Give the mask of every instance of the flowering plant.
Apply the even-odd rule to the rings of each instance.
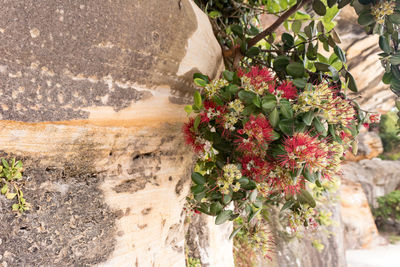
[[[220,224],[240,216],[249,223],[261,210],[265,202],[275,204],[290,212],[292,229],[299,224],[316,225],[314,208],[316,203],[309,191],[307,184],[321,187],[322,181],[330,181],[339,171],[339,166],[346,151],[351,148],[358,131],[365,120],[365,113],[360,111],[356,103],[348,99],[339,87],[331,86],[326,80],[318,84],[307,83],[301,90],[289,80],[280,80],[270,69],[255,66],[248,69],[240,69],[236,72],[224,71],[222,78],[211,80],[203,74],[194,74],[194,82],[203,90],[194,94],[194,105],[184,107],[188,114],[195,113],[183,127],[186,143],[192,146],[198,157],[196,166],[192,176],[193,185],[188,199],[189,209],[216,217],[215,223]]]

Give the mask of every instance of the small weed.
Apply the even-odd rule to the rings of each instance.
[[[8,162],[4,159],[1,159],[0,170],[0,193],[6,197],[7,199],[11,200],[16,198],[17,202],[12,205],[12,210],[14,211],[23,212],[30,209],[30,205],[25,199],[23,193],[18,184],[18,180],[22,179],[22,170],[23,165],[21,161],[16,161],[15,158]]]

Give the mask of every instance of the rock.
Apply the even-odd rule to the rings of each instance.
[[[360,133],[358,137],[358,151],[357,155],[355,155],[351,153],[347,153],[346,156],[346,160],[349,161],[359,161],[365,159],[372,159],[383,153],[383,145],[381,139],[378,134],[378,133],[371,131],[365,131]]]
[[[300,238],[296,238],[289,240],[282,235],[278,235],[275,239],[276,245],[276,258],[277,266],[293,267],[308,266],[313,266],[318,267],[329,266],[346,267],[345,254],[343,243],[343,235],[340,214],[340,207],[339,203],[335,203],[322,206],[324,210],[332,212],[332,219],[336,224],[324,228],[328,231],[320,229],[314,232],[308,230],[299,232]],[[315,240],[319,241],[324,247],[320,252],[314,247],[312,243]],[[329,232],[335,233],[329,236]]]
[[[368,202],[372,207],[376,207],[376,198],[389,193],[400,186],[400,161],[396,161],[382,160],[378,158],[368,160],[362,160],[359,162],[348,162],[342,166],[343,176],[347,180],[358,183],[360,183],[366,195]]]
[[[329,226],[323,226],[315,231],[300,229],[295,237],[291,236],[286,232],[286,226],[282,224],[278,216],[280,210],[274,209],[270,209],[269,222],[269,228],[272,238],[272,251],[268,256],[272,258],[270,259],[259,253],[252,251],[239,251],[240,255],[236,255],[237,258],[245,259],[247,254],[252,259],[240,266],[274,267],[286,266],[284,267],[290,267],[313,266],[318,267],[329,266],[346,267],[344,243],[340,213],[340,203],[331,202],[323,204],[322,210],[332,213],[333,224]],[[323,249],[319,251],[313,245],[313,241],[317,241],[323,245]]]
[[[228,239],[233,230],[232,223],[227,223],[220,225],[215,225],[215,217],[205,215],[204,213],[200,215],[195,215],[190,218],[190,224],[188,230],[186,243],[187,242],[189,252],[189,256],[199,259],[202,267],[231,267],[235,266],[233,258],[232,240]]]
[[[341,186],[341,215],[344,227],[344,237],[345,249],[366,249],[381,244],[384,239],[380,237],[365,194],[361,186],[361,184],[343,179]]]
[[[342,42],[340,46],[346,53],[348,68],[356,80],[359,91],[357,94],[362,96],[356,100],[360,104],[362,108],[371,111],[379,111],[381,112],[388,111],[394,106],[395,94],[392,93],[388,86],[381,81],[384,70],[379,60],[378,55],[381,51],[378,44],[378,35],[367,35],[362,27],[357,22],[358,17],[355,13],[354,9],[349,5],[340,10],[337,20],[337,26],[335,29],[339,34]]]
[[[2,100],[0,104],[0,129],[1,157],[16,157],[24,162],[23,190],[33,209],[18,217],[11,211],[11,202],[0,196],[0,224],[8,226],[0,229],[0,256],[6,251],[18,252],[12,263],[4,256],[2,265],[25,266],[176,266],[184,266],[184,233],[182,209],[188,189],[193,160],[192,155],[183,144],[181,128],[186,116],[182,106],[191,102],[193,93],[192,76],[194,72],[202,72],[212,77],[218,74],[223,66],[221,52],[206,15],[199,10],[192,1],[152,1],[120,2],[101,1],[87,2],[17,0],[4,2],[0,10],[0,92]]]

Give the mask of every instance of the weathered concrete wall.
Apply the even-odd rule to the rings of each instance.
[[[21,158],[25,165],[23,190],[27,199],[32,205],[32,210],[18,217],[11,210],[11,203],[0,196],[0,225],[8,225],[0,228],[0,264],[11,266],[87,266],[97,264],[104,266],[184,266],[184,239],[182,206],[188,189],[189,177],[193,160],[192,155],[184,145],[180,132],[182,123],[186,118],[182,106],[190,100],[194,89],[191,82],[192,73],[200,71],[214,77],[223,66],[220,49],[206,16],[189,0],[149,1],[65,1],[3,0],[0,6],[0,149],[4,156]]]

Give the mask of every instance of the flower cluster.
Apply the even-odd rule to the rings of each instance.
[[[306,192],[309,184],[320,184],[325,180],[330,181],[339,171],[342,158],[354,140],[362,118],[362,112],[336,88],[326,83],[308,84],[303,88],[297,88],[290,80],[279,81],[268,68],[253,67],[248,70],[241,69],[236,73],[225,71],[223,78],[210,81],[204,77],[204,89],[199,102],[200,95],[195,105],[187,110],[194,110],[195,114],[183,128],[186,141],[199,154],[203,155],[197,162],[196,173],[192,178],[194,183],[192,190],[193,195],[189,200],[196,210],[217,217],[215,222],[220,223],[238,216],[251,216],[259,207],[258,202],[280,199],[287,202],[288,209],[297,214],[291,215],[291,223],[299,222],[300,218],[306,218],[308,223],[313,224],[312,211],[308,209],[315,207],[315,200]],[[232,200],[236,204],[234,210],[229,210],[228,205]],[[372,122],[376,117],[369,117]]]
[[[374,16],[376,21],[380,24],[384,24],[385,22],[385,17],[394,13],[394,8],[395,10],[396,5],[395,1],[390,1],[386,2],[382,2],[373,7],[372,11],[372,15]]]

